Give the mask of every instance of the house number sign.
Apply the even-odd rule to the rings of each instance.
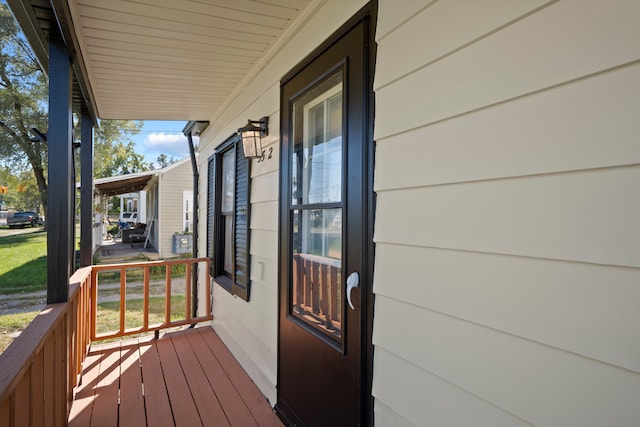
[[[273,152],[273,147],[269,147],[268,150],[262,150],[262,152],[261,157],[258,158],[257,163],[261,163],[272,158]]]

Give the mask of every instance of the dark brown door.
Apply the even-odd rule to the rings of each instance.
[[[281,200],[280,213],[280,295],[278,373],[278,411],[295,426],[360,426],[367,416],[368,384],[366,367],[368,354],[366,292],[370,292],[370,276],[367,265],[371,237],[369,229],[370,201],[370,144],[368,106],[370,92],[368,80],[367,21],[361,20],[311,61],[283,81],[281,90],[282,100]]]

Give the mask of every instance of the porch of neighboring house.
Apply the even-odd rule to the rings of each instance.
[[[145,242],[127,243],[123,243],[121,239],[110,239],[106,240],[103,240],[101,245],[96,250],[96,254],[98,257],[100,263],[109,263],[124,262],[128,260],[142,259],[153,260],[159,259],[159,254],[150,244],[145,246]]]
[[[70,277],[68,302],[47,305],[35,319],[0,357],[0,426],[44,425],[63,426],[119,425],[124,426],[198,426],[202,425],[243,426],[282,426],[269,403],[212,329],[202,323],[212,321],[208,258],[187,259],[96,265],[81,268]]]

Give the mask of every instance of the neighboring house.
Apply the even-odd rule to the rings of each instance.
[[[193,190],[192,192],[193,174],[190,158],[185,158],[164,168],[150,171],[98,179],[93,182],[96,188],[96,197],[100,199],[110,196],[121,194],[129,195],[128,199],[132,199],[131,194],[138,194],[144,200],[137,200],[136,206],[140,208],[136,222],[151,225],[149,243],[161,258],[170,258],[189,253],[190,249],[176,246],[176,235],[192,232]],[[94,242],[98,247],[101,242]]]
[[[228,3],[179,1],[169,6],[70,0],[66,25],[72,25],[74,64],[88,90],[88,110],[103,118],[208,120],[199,145],[199,254],[212,257],[213,327],[283,419],[302,425],[451,426],[635,426],[640,418],[640,199],[637,192],[640,181],[640,3],[636,0],[423,1],[297,0]],[[270,119],[262,158],[246,161],[236,129],[265,115]],[[177,204],[192,186],[187,177],[167,204],[179,216]],[[101,61],[117,57],[119,65],[101,68]],[[158,192],[158,217],[162,223],[163,196]],[[8,0],[14,10],[30,1]],[[36,21],[21,17],[23,28]]]

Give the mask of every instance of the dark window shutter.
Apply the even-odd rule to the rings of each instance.
[[[250,229],[249,225],[250,215],[250,161],[245,158],[239,136],[234,135],[218,146],[215,153],[208,160],[207,241],[207,254],[211,259],[211,268],[210,273],[218,284],[228,291],[248,302],[250,294],[250,260],[249,255]],[[220,198],[223,193],[221,188],[222,182],[222,158],[230,150],[235,150],[235,197],[232,248],[226,247],[222,240],[224,235],[224,224],[220,210]],[[233,265],[233,277],[229,277],[223,270],[224,258],[226,251],[232,251]]]
[[[235,221],[234,240],[235,248],[235,280],[232,291],[241,298],[248,301],[249,299],[250,282],[249,253],[250,231],[249,225],[250,215],[250,202],[249,198],[250,190],[250,178],[249,167],[250,161],[244,157],[242,145],[239,141],[235,143],[236,154],[236,168]]]
[[[206,256],[210,259],[210,275],[214,277],[214,233],[215,205],[215,187],[216,183],[215,166],[216,159],[214,154],[208,160],[208,171],[207,180],[208,184],[207,191],[207,250]]]

